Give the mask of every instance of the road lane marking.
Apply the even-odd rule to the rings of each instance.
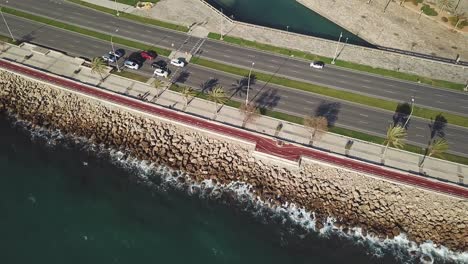
[[[230,58],[230,56],[225,54],[223,54],[223,58],[224,57]]]
[[[436,102],[441,103],[445,103],[445,102],[437,100]]]
[[[364,117],[368,117],[369,116],[365,114],[361,114],[361,112],[359,115]]]
[[[436,96],[443,97],[445,95],[439,94],[435,94]]]
[[[360,119],[359,123],[368,124],[368,122],[362,121]]]
[[[362,81],[370,83],[368,82],[373,82],[370,80],[366,79],[362,79]]]
[[[423,137],[424,139],[424,136],[422,135],[416,134],[417,137]]]
[[[420,127],[414,127],[417,129],[424,130],[426,128]]]

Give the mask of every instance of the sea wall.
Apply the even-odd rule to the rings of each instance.
[[[292,202],[315,213],[319,221],[323,223],[326,217],[331,216],[337,218],[337,224],[344,227],[358,226],[375,235],[392,237],[402,232],[406,233],[411,240],[418,242],[429,240],[455,250],[468,251],[468,202],[451,197],[388,182],[358,173],[313,162],[305,162],[299,167],[275,165],[254,157],[252,148],[231,140],[225,140],[197,130],[165,121],[142,113],[124,110],[119,107],[73,93],[14,74],[0,70],[0,111],[7,111],[21,119],[29,121],[35,126],[59,129],[63,132],[85,137],[96,143],[101,143],[124,151],[140,159],[165,164],[175,169],[185,171],[196,181],[209,179],[222,184],[234,181],[242,181],[251,185],[255,194],[275,206],[285,202]]]

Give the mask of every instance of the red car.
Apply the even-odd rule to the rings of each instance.
[[[157,53],[154,51],[151,50],[147,51],[143,51],[140,53],[141,57],[145,59],[152,60],[156,58],[157,57]]]

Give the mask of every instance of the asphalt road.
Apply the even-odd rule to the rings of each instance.
[[[250,99],[267,108],[296,115],[320,114],[327,116],[331,124],[384,137],[388,125],[392,120],[393,112],[373,108],[325,97],[310,93],[262,82],[251,82]],[[111,49],[110,43],[67,31],[44,25],[31,21],[9,15],[5,15],[11,26],[17,28],[14,32],[17,38],[26,36],[34,43],[63,51],[74,56],[90,58],[103,55]],[[222,85],[233,99],[240,101],[245,100],[246,84],[245,78],[190,64],[181,70],[171,67],[172,74],[171,78],[178,83],[191,86],[198,90],[209,89],[217,84]],[[448,125],[445,130],[447,138],[450,144],[450,152],[468,156],[468,140],[466,136],[468,129],[455,126]],[[428,120],[413,117],[409,123],[408,138],[410,143],[422,146],[426,143],[429,131]],[[153,74],[148,62],[137,72],[149,76]],[[6,35],[7,31],[5,27],[0,25],[0,33]],[[125,48],[128,55],[137,50]],[[160,56],[156,60],[162,59],[169,60]],[[121,48],[117,44],[116,48]]]
[[[327,65],[322,71],[309,68],[309,62],[283,56],[240,47],[207,39],[199,50],[199,56],[212,60],[216,60],[248,68],[255,62],[254,70],[259,70],[330,87],[354,92],[375,97],[384,98],[400,102],[409,102],[412,96],[415,98],[415,104],[423,107],[436,109],[461,115],[468,116],[468,94],[394,79],[390,79],[364,73],[352,71]],[[141,24],[135,22],[99,12],[61,0],[17,0],[11,1],[0,0],[4,5],[70,23],[90,28],[94,30],[110,33],[119,28],[118,35],[124,37],[162,47],[178,49],[182,51],[192,51],[197,43],[202,41],[197,37],[189,37],[184,33],[178,32]]]
[[[287,143],[280,145],[274,139],[268,138],[230,126],[225,126],[205,119],[201,119],[196,117],[142,103],[141,101],[134,100],[127,97],[114,94],[110,94],[98,89],[95,89],[59,78],[53,77],[37,71],[31,68],[27,68],[0,61],[1,66],[32,76],[35,78],[40,78],[59,85],[68,89],[91,95],[95,97],[130,107],[134,109],[142,111],[194,126],[250,141],[255,142],[257,151],[259,151],[294,161],[296,161],[302,156],[306,156],[329,163],[376,175],[386,179],[435,191],[464,198],[468,198],[468,193],[467,189],[459,186],[429,179],[427,178],[398,172],[379,166],[329,154],[306,147]]]

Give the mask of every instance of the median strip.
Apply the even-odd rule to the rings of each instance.
[[[184,32],[188,32],[189,28],[186,26],[179,25],[151,18],[148,18],[120,11],[119,13],[119,17],[124,18],[135,21],[141,23],[148,24],[173,30]],[[116,15],[116,10],[101,6],[89,3],[84,1],[78,0],[68,0],[66,1],[88,7],[95,10],[113,15]]]
[[[2,11],[9,14],[24,18],[52,26],[85,35],[106,41],[110,41],[111,35],[106,34],[80,27],[68,24],[55,20],[40,16],[34,15],[29,13],[6,7],[2,7]],[[155,50],[160,54],[164,56],[169,56],[172,51],[165,49],[137,42],[124,38],[113,36],[113,42],[126,46],[131,47],[142,50]]]
[[[337,66],[370,73],[414,82],[420,82],[434,86],[462,91],[465,86],[466,85],[447,81],[429,78],[411,74],[400,72],[379,68],[376,68],[369,66],[336,59],[335,64]],[[309,60],[320,60],[330,64],[332,60],[331,58],[319,56],[317,55],[297,50],[279,47],[254,41],[251,41],[240,38],[228,36],[223,36],[223,41],[241,46],[247,47],[284,55],[297,57]],[[208,36],[210,39],[220,40],[220,34],[211,32]]]
[[[346,101],[352,102],[389,111],[393,111],[397,108],[398,102],[395,102],[363,95],[346,91],[329,88],[300,81],[293,80],[256,71],[252,72],[258,80],[304,91],[323,95]],[[414,109],[413,115],[416,116],[427,119],[435,118],[438,114],[442,114],[447,119],[448,123],[464,127],[468,127],[468,118],[456,114],[446,113],[436,110],[415,106]],[[250,70],[203,59],[199,57],[192,59],[191,63],[229,73],[241,76],[248,76]]]

